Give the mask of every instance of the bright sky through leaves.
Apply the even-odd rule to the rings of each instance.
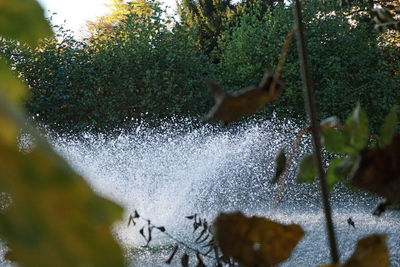
[[[86,25],[86,21],[95,19],[98,16],[103,15],[107,10],[106,4],[110,1],[106,0],[42,0],[38,0],[38,1],[46,12],[46,17],[50,17],[52,13],[58,13],[53,16],[54,21],[52,22],[55,24],[62,24],[66,19],[66,27],[76,32],[81,31],[84,27]]]
[[[81,36],[81,31],[85,30],[85,26],[87,21],[94,20],[98,16],[100,16],[106,13],[108,9],[106,5],[112,1],[109,0],[38,0],[38,1],[46,12],[46,17],[50,17],[52,13],[58,13],[53,16],[53,23],[57,25],[63,24],[65,19],[66,20],[65,24],[66,28],[73,30],[77,36]],[[167,3],[170,6],[175,7],[175,0],[166,0],[161,2]]]

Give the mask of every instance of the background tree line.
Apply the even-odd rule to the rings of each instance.
[[[282,1],[245,0],[235,3],[229,0],[183,0],[178,3],[179,19],[168,17],[157,2],[140,0],[128,1],[112,0],[110,13],[89,24],[90,35],[81,41],[59,25],[56,37],[43,40],[38,48],[34,49],[3,39],[0,54],[9,60],[26,82],[30,90],[30,97],[26,102],[27,111],[38,121],[58,131],[65,132],[88,130],[101,131],[127,127],[131,119],[143,118],[153,120],[175,116],[201,116],[210,108],[212,101],[204,81],[211,78],[219,82],[226,91],[230,92],[258,82],[266,69],[274,69],[285,37],[292,26],[292,9],[290,3]],[[379,33],[373,30],[374,25],[369,12],[375,1],[337,1],[309,0],[304,3],[305,21],[308,28],[308,41],[320,118],[335,114],[343,119],[359,101],[366,110],[373,126],[379,125],[379,121],[400,98],[400,37],[394,32]],[[303,120],[304,111],[297,56],[293,48],[289,53],[283,74],[287,86],[280,98],[261,111],[262,117],[270,117],[275,110],[278,117]],[[386,5],[393,4],[388,1],[381,1]]]

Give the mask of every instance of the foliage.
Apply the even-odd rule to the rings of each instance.
[[[61,30],[57,39],[49,38],[37,48],[2,39],[2,52],[28,84],[32,97],[27,103],[29,111],[51,127],[66,130],[80,130],[93,125],[98,129],[114,128],[125,120],[149,111],[155,116],[199,113],[206,97],[198,90],[204,77],[212,74],[212,67],[194,47],[194,41],[186,28],[178,24],[170,30],[157,5],[148,13],[141,15],[131,10],[112,21],[103,29],[83,42],[79,42]],[[14,105],[23,95],[22,86],[1,60],[0,74],[3,79],[0,86],[7,96],[0,95],[0,189],[10,195],[12,201],[0,216],[0,235],[7,241],[19,264],[30,266],[62,266],[81,265],[120,266],[124,264],[119,245],[115,242],[109,229],[112,222],[121,217],[122,211],[119,206],[93,193],[88,184],[70,168],[26,122]],[[341,112],[354,105],[354,98],[363,103],[372,103],[365,113],[358,105],[342,126],[339,119],[328,119],[321,124],[322,141],[328,151],[340,155],[330,163],[327,171],[328,187],[333,188],[338,181],[350,178],[353,185],[385,197],[389,203],[399,202],[399,153],[400,137],[396,132],[398,118],[396,106],[386,117],[373,147],[367,147],[372,135],[368,127],[368,121],[377,122],[381,113],[399,96],[398,87],[391,76],[383,71],[388,69],[385,64],[396,62],[386,59],[376,41],[376,36],[360,14],[348,18],[334,2],[315,8],[315,2],[311,1],[306,8],[306,19],[309,29],[310,50],[322,115]],[[220,78],[230,91],[255,80],[268,61],[271,67],[276,65],[280,39],[289,29],[289,8],[282,3],[267,12],[259,7],[250,7],[223,36],[219,36],[224,23],[213,15],[202,22],[205,26],[217,29],[214,41],[221,37]],[[245,265],[271,266],[281,262],[289,257],[292,249],[305,234],[298,225],[285,226],[263,218],[256,217],[248,218],[239,213],[220,215],[216,221],[215,238],[224,255],[232,257]],[[218,104],[210,116],[228,122],[253,113],[261,106],[279,95],[280,90],[274,90],[272,78],[267,75],[269,82],[234,94],[227,95],[219,89],[214,91]],[[343,266],[362,266],[373,261],[374,266],[388,266],[389,258],[384,236],[375,235],[359,241],[355,254]],[[25,21],[40,21],[31,36],[0,29],[2,36],[35,44],[37,38],[48,30],[36,2],[25,0],[28,9],[32,8],[32,17],[12,25],[26,29],[32,26]],[[284,76],[288,82],[288,88],[277,104],[287,103],[289,107],[296,107],[291,115],[299,114],[298,76],[294,71],[297,65],[292,54]],[[202,229],[195,241],[200,243],[208,241],[211,251],[216,249],[211,229],[206,221],[193,216],[193,230]],[[312,182],[316,172],[312,153],[300,162],[298,176],[299,182]],[[21,128],[35,138],[35,148],[21,152],[17,144],[17,137]],[[154,228],[167,235],[165,227],[153,225],[149,219],[146,226],[139,231],[149,245]],[[278,154],[277,177],[285,171],[285,156],[283,152]],[[6,5],[0,16],[8,22],[17,10]],[[239,99],[244,96],[244,101],[238,106],[235,101],[221,109],[230,97]],[[229,109],[241,107],[245,113],[236,113],[230,118]],[[199,267],[204,265],[201,252],[195,249]],[[188,266],[189,256],[185,253],[181,259],[182,266]],[[248,94],[255,93],[256,106],[250,104]],[[136,213],[129,218],[128,226],[141,216]],[[159,104],[169,100],[170,110]],[[204,6],[219,7],[210,2],[201,2]],[[171,261],[178,249],[174,250],[167,262]],[[381,102],[375,101],[377,96],[384,95]],[[363,44],[361,48],[353,49],[357,44]],[[221,9],[224,14],[227,5]]]
[[[386,198],[387,205],[400,204],[400,158],[399,154],[400,144],[400,134],[397,134],[393,139],[391,144],[382,148],[373,148],[363,149],[360,153],[355,170],[351,177],[351,183],[355,186],[362,189],[379,195]]]
[[[386,244],[386,236],[384,235],[374,234],[367,237],[363,238],[358,241],[356,249],[350,258],[343,264],[332,264],[321,266],[322,267],[366,267],[370,266],[377,267],[388,267],[390,263],[389,256],[389,251]]]
[[[152,223],[150,219],[144,218],[135,210],[133,215],[129,216],[128,227],[132,224],[134,227],[140,225],[141,220],[145,224],[140,228],[139,233],[144,239],[146,243],[144,247],[149,249],[150,252],[155,248],[149,246],[155,229],[156,230],[164,235],[174,242],[175,244],[172,249],[170,256],[166,259],[165,264],[171,264],[178,255],[181,254],[180,258],[182,266],[189,266],[190,257],[195,253],[197,264],[196,266],[204,267],[206,262],[212,261],[214,266],[231,266],[229,267],[237,266],[237,263],[230,257],[221,253],[220,249],[216,243],[213,231],[213,226],[208,223],[206,219],[202,218],[196,214],[188,216],[185,218],[192,222],[193,231],[192,233],[194,240],[194,245],[190,245],[186,242],[182,241],[170,234],[164,226],[157,226]]]
[[[74,266],[82,264],[93,264],[97,266],[120,266],[124,265],[121,248],[115,241],[109,228],[113,221],[122,218],[122,209],[112,202],[94,194],[90,186],[67,165],[63,160],[47,147],[41,146],[32,150],[26,155],[19,152],[16,146],[10,146],[1,140],[0,162],[1,178],[0,189],[11,195],[12,203],[0,216],[0,233],[12,251],[17,262],[25,266]]]
[[[78,41],[73,38],[62,28],[56,39],[46,39],[36,50],[24,50],[11,44],[3,48],[3,54],[12,60],[15,67],[30,87],[30,97],[26,104],[29,113],[39,121],[60,132],[79,131],[90,129],[97,130],[111,130],[124,127],[130,120],[146,116],[147,119],[177,116],[188,116],[204,113],[211,100],[203,82],[206,77],[212,77],[212,67],[204,56],[194,49],[192,36],[185,29],[178,25],[170,31],[162,18],[162,11],[157,7],[152,11],[151,16],[142,16],[132,13],[112,30],[112,34],[108,31],[101,32],[84,41]]]
[[[285,173],[287,162],[287,160],[285,152],[285,148],[281,148],[278,152],[276,156],[274,176],[271,181],[273,184],[277,182],[281,176]]]
[[[146,243],[144,247],[148,253],[164,249],[172,251],[164,263],[171,264],[179,257],[182,266],[190,266],[191,258],[195,257],[196,266],[274,266],[287,260],[295,247],[306,234],[298,224],[287,225],[278,223],[266,218],[254,216],[248,217],[239,212],[227,214],[223,213],[219,214],[212,225],[208,224],[206,220],[196,214],[185,217],[193,223],[194,247],[170,234],[164,226],[156,226],[148,219],[144,218],[135,210],[129,219],[128,226],[141,227],[139,231]],[[359,267],[374,266],[385,267],[389,266],[389,252],[386,242],[386,234],[373,234],[359,240],[355,251],[345,263],[324,265],[320,267]],[[168,238],[176,244],[164,248],[157,246],[149,246],[155,230]],[[351,217],[347,222],[355,227]]]
[[[222,251],[225,255],[233,257],[241,264],[245,266],[274,266],[289,258],[292,250],[302,238],[304,236],[304,232],[300,226],[295,224],[287,225],[283,225],[268,219],[254,216],[249,218],[240,213],[226,214],[221,213],[215,220],[216,234],[216,240]]]
[[[400,136],[395,134],[398,121],[397,106],[393,107],[391,111],[386,117],[382,126],[380,136],[374,138],[375,144],[372,148],[367,147],[372,135],[368,127],[369,118],[358,104],[342,126],[338,117],[331,117],[323,121],[321,126],[315,125],[316,113],[313,98],[314,92],[310,92],[309,82],[311,78],[306,73],[308,66],[303,59],[303,81],[310,97],[307,102],[310,115],[316,156],[309,154],[302,158],[298,168],[297,182],[313,182],[318,170],[320,176],[324,205],[333,264],[327,266],[389,266],[389,256],[384,235],[374,235],[359,241],[356,251],[348,261],[342,265],[338,264],[337,250],[327,190],[333,188],[338,181],[349,179],[353,185],[387,198],[387,204],[399,204],[400,178],[399,162]],[[246,218],[240,214],[227,215],[223,214],[217,218],[216,226],[217,232],[216,236],[223,253],[232,256],[244,265],[249,266],[259,265],[266,266],[279,263],[281,260],[272,263],[263,257],[277,254],[277,252],[269,252],[265,251],[261,254],[257,254],[263,245],[280,242],[285,238],[279,238],[265,242],[262,238],[272,227],[263,229],[258,232],[258,223],[249,223],[251,219],[245,224]],[[332,160],[327,171],[327,183],[324,178],[322,162],[319,156],[319,131],[322,136],[322,142],[328,151],[341,156]],[[309,56],[304,48],[303,32],[300,5],[297,0],[296,4],[297,12],[296,29],[300,32],[298,46],[300,56]],[[286,157],[283,149],[277,156],[277,169],[274,179],[274,183],[287,167]],[[315,15],[326,20],[336,16],[334,12],[326,13],[318,11]],[[319,39],[320,43],[328,43],[330,35]],[[359,20],[355,25],[351,25],[351,29],[361,28]],[[235,115],[236,111],[227,109],[223,111],[229,116],[229,112]],[[355,228],[354,222],[349,218],[347,222]],[[313,21],[321,21],[311,16],[311,26]],[[235,44],[243,45],[240,41]],[[243,108],[249,108],[249,104]],[[227,222],[221,224],[221,220]],[[235,116],[233,120],[239,119]],[[313,6],[308,7],[312,10]],[[256,218],[262,220],[266,219]]]
[[[235,121],[245,116],[248,116],[253,114],[267,103],[270,102],[278,97],[283,89],[283,82],[278,78],[275,80],[274,76],[268,72],[266,72],[261,82],[256,86],[250,86],[232,94],[226,94],[215,82],[209,81],[207,83],[214,97],[216,104],[206,116],[206,121],[217,121],[221,120],[225,124]]]
[[[232,27],[232,23],[239,17],[250,12],[253,7],[257,7],[260,8],[260,13],[263,14],[268,10],[273,9],[277,3],[283,4],[283,0],[247,0],[234,3],[230,0],[183,0],[178,3],[178,13],[182,21],[185,26],[194,30],[196,34],[196,44],[203,53],[209,56],[214,63],[219,62],[219,54],[222,52],[219,46],[219,42],[224,31],[228,30]]]
[[[14,258],[21,266],[73,266],[84,265],[107,266],[124,266],[124,261],[121,248],[114,238],[110,229],[112,223],[122,217],[122,209],[114,203],[95,194],[83,178],[73,172],[71,168],[27,123],[18,104],[19,97],[23,95],[19,91],[16,98],[14,91],[22,88],[9,69],[5,67],[5,62],[1,59],[0,79],[0,191],[6,193],[11,200],[0,213],[0,235],[11,250]],[[15,39],[33,46],[37,43],[37,39],[51,33],[49,26],[43,16],[43,12],[36,1],[31,1],[4,2],[0,14],[0,21],[7,21],[12,31],[4,31],[0,27],[0,35]],[[17,139],[21,130],[25,133],[31,135],[36,143],[26,151],[22,151]]]
[[[85,129],[110,130],[123,126],[132,118],[141,118],[148,112],[147,119],[157,119],[173,116],[194,116],[205,113],[211,102],[203,81],[213,77],[228,94],[261,80],[265,69],[273,70],[277,64],[279,51],[284,41],[284,37],[291,29],[292,14],[291,7],[278,1],[247,1],[232,7],[226,3],[207,2],[214,11],[206,12],[199,2],[182,4],[182,23],[176,23],[163,18],[164,14],[155,2],[145,2],[151,6],[151,12],[140,15],[133,5],[130,10],[125,2],[115,1],[116,22],[113,26],[96,28],[96,33],[83,41],[76,40],[61,27],[56,38],[43,41],[38,49],[23,47],[15,43],[2,43],[0,54],[11,61],[30,87],[31,97],[27,102],[28,112],[41,122],[59,131],[81,131]],[[306,3],[306,16],[311,63],[321,119],[333,113],[343,120],[358,100],[364,106],[374,132],[378,131],[380,119],[400,97],[400,53],[395,45],[373,31],[373,24],[364,11],[366,5],[358,4],[362,10],[351,15],[336,0],[322,5],[314,5],[314,0]],[[304,114],[297,58],[293,50],[288,54],[282,78],[287,83],[281,97],[262,110],[261,115],[268,117],[275,111],[279,117],[294,119],[304,118]],[[206,45],[213,41],[218,48],[209,60],[196,47],[200,40]],[[183,7],[187,4],[195,10],[201,9],[204,15],[191,18],[189,7]],[[219,33],[212,33],[201,28],[217,24]],[[195,28],[212,36],[204,37]],[[212,18],[219,21],[206,22]],[[354,6],[359,1],[351,1]],[[165,106],[165,99],[170,101]],[[216,19],[215,12],[220,15]]]
[[[218,40],[225,27],[225,24],[234,17],[236,8],[234,4],[231,3],[231,0],[182,0],[178,5],[178,11],[183,24],[187,27],[193,29],[196,33],[196,45],[207,55],[211,55],[212,52],[216,52]]]
[[[331,117],[321,122],[321,141],[327,151],[332,153],[338,157],[332,159],[327,168],[326,179],[328,191],[332,190],[339,181],[343,182],[386,198],[385,204],[377,208],[373,214],[380,215],[384,210],[387,205],[398,205],[400,201],[398,192],[400,191],[400,171],[398,167],[400,163],[400,158],[398,153],[400,142],[400,135],[395,133],[398,126],[398,107],[394,105],[384,120],[380,128],[381,129],[379,137],[371,134],[368,128],[368,121],[365,113],[358,105],[347,119],[344,125],[341,124],[339,119],[335,117]],[[308,154],[302,158],[299,164],[297,174],[297,183],[312,183],[317,175],[316,166],[313,159],[314,154]]]
[[[308,31],[308,47],[320,119],[335,114],[343,120],[358,101],[364,106],[374,130],[378,127],[380,120],[393,104],[397,103],[400,96],[399,84],[396,80],[400,62],[399,54],[395,48],[380,47],[376,40],[377,34],[372,28],[371,20],[363,13],[356,13],[351,15],[351,19],[337,1],[325,1],[325,5],[320,5],[318,1],[306,1],[305,6],[305,18]],[[223,33],[219,46],[221,50],[221,62],[219,66],[218,82],[230,92],[237,90],[247,84],[254,83],[260,79],[265,69],[274,69],[278,61],[279,50],[286,34],[290,30],[292,18],[292,11],[290,6],[278,5],[272,10],[262,14],[259,8],[254,8],[236,20],[236,26],[232,26]],[[300,117],[304,118],[303,102],[296,55],[293,50],[288,56],[282,77],[286,83],[286,88],[279,99],[268,105],[262,114],[268,116],[274,111],[281,117],[292,118]]]
[[[100,31],[112,31],[113,27],[118,25],[125,17],[131,13],[134,13],[139,15],[144,16],[150,15],[154,7],[155,3],[150,1],[142,0],[131,0],[127,2],[123,0],[111,0],[111,2],[108,6],[110,10],[108,14],[98,17],[97,17],[95,21],[89,22],[87,23],[88,29],[93,35]]]
[[[39,14],[43,16],[43,11],[39,4],[35,1],[29,0],[19,0],[17,1],[1,1],[0,6],[0,36],[7,38],[16,39],[33,46],[37,44],[39,38],[47,37],[52,33],[51,29],[46,20],[42,19],[38,19]],[[27,31],[25,27],[29,24],[29,31]],[[14,18],[20,18],[17,20]]]

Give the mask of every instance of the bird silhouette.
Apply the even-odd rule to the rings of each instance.
[[[353,220],[350,218],[352,217],[348,218],[347,222],[349,225],[354,227],[355,229],[355,224]]]

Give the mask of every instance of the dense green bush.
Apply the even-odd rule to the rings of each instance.
[[[265,69],[273,70],[277,64],[282,44],[293,23],[291,6],[279,1],[273,2],[267,7],[261,1],[248,1],[238,14],[225,22],[224,31],[218,38],[218,53],[209,58],[196,48],[198,37],[192,27],[184,23],[171,23],[163,19],[163,12],[156,6],[151,14],[140,16],[131,13],[123,21],[105,29],[96,29],[96,34],[82,41],[75,40],[70,33],[61,28],[56,38],[44,40],[37,50],[32,50],[10,43],[1,46],[0,52],[12,61],[15,67],[26,80],[32,94],[26,103],[28,111],[39,121],[58,131],[78,131],[86,129],[107,130],[125,126],[131,118],[159,119],[174,116],[204,115],[213,103],[203,81],[214,77],[228,93],[259,82]],[[383,45],[378,33],[373,30],[373,23],[366,12],[354,13],[351,17],[345,15],[346,11],[341,5],[341,1],[325,1],[322,6],[315,0],[305,2],[305,19],[308,29],[308,44],[320,118],[337,115],[343,119],[359,101],[366,110],[375,129],[380,120],[393,104],[400,102],[400,53],[396,46]],[[292,118],[305,118],[297,52],[293,44],[287,59],[283,74],[287,87],[280,98],[267,106],[260,114],[267,118],[275,111],[279,117]]]
[[[37,120],[59,131],[77,131],[85,129],[106,130],[124,126],[124,122],[143,116],[150,119],[176,115],[185,116],[205,113],[212,101],[203,81],[212,74],[212,68],[207,59],[195,49],[192,36],[177,24],[171,31],[161,16],[163,12],[156,6],[153,13],[147,16],[130,15],[111,30],[107,29],[83,41],[77,41],[68,32],[61,29],[56,39],[44,40],[38,49],[15,53],[15,49],[7,49],[8,57],[12,54],[14,65],[26,80],[31,92],[31,96],[26,104],[28,111],[35,116]]]
[[[390,69],[399,69],[400,60],[399,53],[392,49],[384,49],[378,46],[377,33],[372,29],[373,25],[366,13],[354,14],[351,20],[344,15],[341,5],[332,1],[328,1],[323,5],[319,5],[312,1],[308,1],[305,6],[305,19],[307,23],[310,60],[314,78],[317,101],[321,118],[335,115],[344,118],[358,102],[365,107],[373,126],[379,125],[379,121],[389,110],[392,104],[399,103],[400,95],[400,85],[388,71],[387,64],[398,64]],[[219,72],[219,78],[224,87],[231,90],[235,90],[245,85],[258,82],[261,78],[265,68],[273,69],[277,64],[278,56],[286,34],[290,29],[292,22],[292,8],[281,4],[263,16],[259,16],[258,7],[254,6],[252,11],[238,19],[236,27],[232,27],[224,33],[220,46],[222,51]],[[297,53],[294,48],[289,54],[283,75],[287,85],[282,97],[267,107],[264,111],[265,115],[277,112],[278,116],[289,117],[303,116],[304,112],[299,70],[297,59]],[[398,60],[393,60],[394,55]]]

